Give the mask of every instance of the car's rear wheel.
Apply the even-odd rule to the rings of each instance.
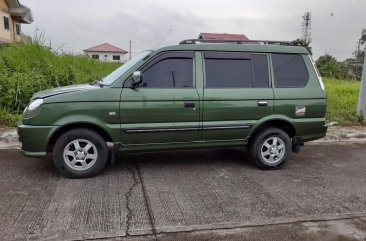
[[[280,129],[276,128],[268,128],[263,130],[256,135],[251,143],[250,147],[250,151],[251,157],[254,162],[259,168],[264,169],[277,169],[283,166],[287,159],[288,154],[291,149],[291,142],[290,138],[287,133]]]
[[[108,160],[108,148],[105,139],[97,133],[91,130],[82,128],[70,130],[63,134],[57,139],[53,149],[53,162],[60,173],[64,176],[70,178],[85,178],[95,176],[101,172]]]

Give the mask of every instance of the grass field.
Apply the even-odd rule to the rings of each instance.
[[[20,117],[20,113],[24,110],[30,99],[33,94],[39,91],[60,86],[90,82],[108,74],[121,65],[114,63],[104,63],[92,60],[85,56],[76,56],[65,54],[60,55],[41,45],[36,42],[27,44],[13,44],[0,46],[0,126],[15,126]]]
[[[337,125],[361,125],[360,119],[357,113],[357,107],[360,85],[360,81],[353,81],[330,79],[325,79],[324,82],[326,87],[327,99],[327,113],[326,118],[328,123],[332,122],[336,122]]]
[[[106,75],[119,66],[119,64],[102,63],[97,61],[94,61],[85,56],[59,55],[37,43],[31,44],[16,44],[0,47],[0,126],[15,126],[20,118],[20,115],[28,103],[30,98],[34,93],[42,90],[66,85],[82,83],[87,83]],[[357,104],[360,85],[360,81],[351,81],[331,79],[325,79],[325,83],[327,92],[327,122],[335,122],[339,125],[360,125],[359,118],[356,113]]]

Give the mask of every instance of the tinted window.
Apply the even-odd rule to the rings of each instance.
[[[214,53],[206,53],[205,56],[206,84],[206,88],[245,88],[252,87],[253,82],[252,65],[250,55],[242,54],[224,53],[220,54]]]
[[[157,88],[186,88],[193,87],[193,54],[174,54],[170,53],[158,57],[155,61],[143,69],[142,78],[142,82],[138,87]]]
[[[275,87],[303,87],[307,84],[309,77],[305,64],[302,57],[303,56],[291,54],[272,54],[272,58],[274,77]]]
[[[267,55],[235,53],[205,53],[206,86],[208,88],[249,88],[253,87],[258,88],[269,87],[269,77]]]

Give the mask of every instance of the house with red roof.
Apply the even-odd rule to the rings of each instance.
[[[125,56],[128,52],[122,49],[107,43],[106,43],[86,49],[84,51],[90,58],[102,61],[109,62],[126,62]]]
[[[233,41],[238,40],[236,41],[241,41],[250,40],[243,34],[236,34],[218,33],[200,33],[198,37],[198,39],[211,40],[228,40]]]

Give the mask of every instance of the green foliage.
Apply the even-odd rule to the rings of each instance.
[[[365,56],[365,51],[361,51],[356,55],[356,59],[360,61],[359,62],[363,63]]]
[[[87,56],[74,56],[66,54],[59,55],[46,47],[36,40],[26,44],[13,44],[0,47],[0,107],[1,111],[0,124],[5,124],[9,121],[17,119],[17,116],[21,113],[28,103],[32,95],[37,92],[47,89],[66,85],[86,83],[90,82],[108,74],[118,67],[120,64],[103,63],[89,59]],[[13,116],[8,116],[3,113],[8,113]]]
[[[352,81],[332,79],[323,79],[326,87],[327,99],[327,114],[326,116],[327,122],[336,122],[340,125],[360,125],[360,120],[357,114],[357,106],[360,87],[360,81]]]
[[[366,29],[363,29],[361,35],[360,40],[359,40],[361,44],[362,45],[366,43]]]
[[[342,79],[348,79],[347,69],[346,65],[340,62],[339,62],[333,57],[329,55],[324,55],[326,56],[321,56],[316,62],[317,67],[321,75],[321,76],[329,78]]]
[[[21,119],[21,115],[19,114],[12,114],[7,111],[3,109],[0,109],[0,127],[15,127],[16,125],[20,120]]]
[[[309,52],[311,56],[312,54],[312,47],[309,45],[311,44],[306,42],[302,39],[297,39],[295,40],[290,42],[292,45],[305,47]]]

